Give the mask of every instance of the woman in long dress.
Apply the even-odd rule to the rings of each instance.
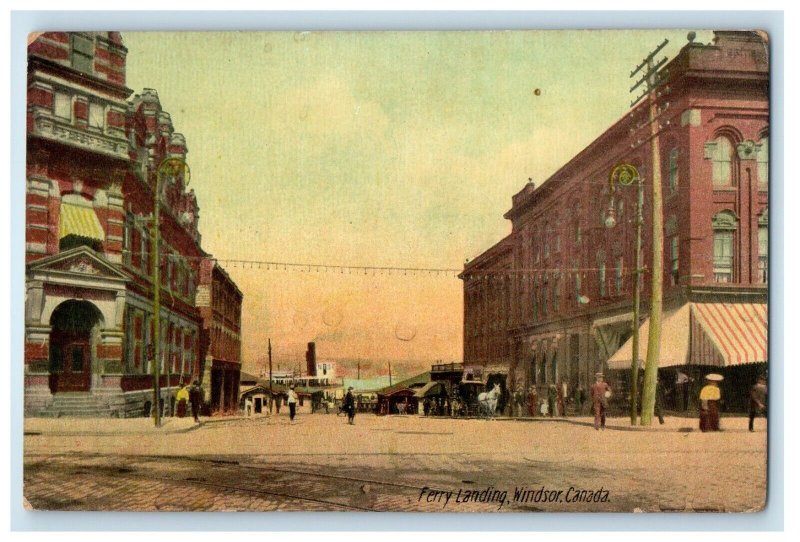
[[[699,398],[700,400],[700,429],[702,432],[713,431],[719,431],[719,402],[721,398],[721,392],[719,386],[719,382],[723,379],[722,375],[714,374],[710,374],[706,376],[707,384],[701,389]]]

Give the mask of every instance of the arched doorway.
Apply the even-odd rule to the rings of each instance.
[[[81,300],[69,300],[60,304],[53,312],[50,319],[51,330],[50,334],[49,379],[51,393],[89,391],[91,387],[91,378],[94,336],[102,321],[102,316],[99,310],[89,302]]]

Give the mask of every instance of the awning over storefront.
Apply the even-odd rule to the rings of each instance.
[[[725,367],[767,361],[767,305],[751,303],[699,303],[693,305],[691,314],[692,364]]]
[[[689,324],[690,304],[687,303],[677,310],[673,311],[665,311],[662,316],[661,337],[659,367],[667,367],[688,364],[689,355]],[[608,369],[629,369],[632,361],[632,336],[608,360]],[[642,365],[646,357],[650,318],[649,318],[639,327],[639,346],[638,359]]]
[[[725,367],[750,363],[765,362],[767,358],[767,315],[766,304],[729,303],[687,303],[677,310],[663,313],[659,363],[661,368],[684,365],[705,365]],[[608,359],[608,368],[613,369],[630,369],[632,357],[632,337]],[[642,365],[646,357],[649,326],[649,319],[640,326],[639,359]]]
[[[445,388],[441,382],[429,382],[422,387],[416,390],[413,397],[420,398],[442,395],[446,393]]]
[[[601,355],[605,358],[611,357],[620,347],[624,339],[630,333],[633,319],[633,314],[630,312],[609,317],[597,319],[592,322],[592,329],[594,337],[600,349]]]
[[[101,224],[93,208],[85,206],[76,205],[62,202],[60,207],[59,226],[59,239],[69,235],[75,235],[102,241],[105,239],[105,233]]]

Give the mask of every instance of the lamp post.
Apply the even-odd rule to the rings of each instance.
[[[161,162],[156,171],[156,177],[154,189],[154,207],[151,232],[152,254],[153,304],[153,364],[152,368],[153,382],[153,407],[155,412],[154,421],[156,427],[160,427],[161,423],[160,392],[160,368],[159,364],[161,357],[160,330],[160,292],[161,288],[160,265],[160,208],[161,202],[160,197],[162,174],[173,179],[182,173],[184,177],[184,183],[188,183],[190,173],[189,168],[184,160],[174,157],[168,157]]]
[[[632,336],[631,387],[631,396],[630,413],[631,425],[636,425],[637,419],[639,350],[639,322],[640,300],[641,247],[641,230],[643,222],[642,210],[643,200],[643,180],[635,167],[629,164],[621,164],[614,167],[609,175],[609,186],[611,194],[609,209],[605,221],[606,228],[613,228],[617,222],[613,196],[617,185],[628,186],[636,181],[637,186],[637,199],[635,225],[636,235],[634,258],[635,263],[634,278],[634,290]]]

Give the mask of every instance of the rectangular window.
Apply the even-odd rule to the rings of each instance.
[[[554,251],[555,253],[559,253],[561,249],[560,236],[561,235],[556,235],[555,239],[554,240]]]
[[[147,274],[151,268],[150,255],[150,240],[148,232],[144,230],[140,233],[142,234],[140,245],[141,258],[140,263],[142,272]]]
[[[581,290],[581,275],[576,269],[574,273],[575,287],[575,298],[577,303],[580,304]]]
[[[599,266],[599,271],[598,275],[599,281],[599,293],[600,297],[606,297],[606,270],[605,263],[606,262],[602,261]]]
[[[133,354],[135,368],[141,368],[145,371],[147,370],[146,365],[144,347],[144,330],[145,328],[143,315],[141,311],[135,311],[133,337],[134,341]]]
[[[536,289],[534,289],[532,295],[532,308],[533,318],[534,320],[538,319],[538,298]]]
[[[758,228],[759,261],[758,266],[760,282],[764,284],[768,283],[768,258],[769,242],[768,227],[763,225]]]
[[[123,227],[123,263],[127,266],[131,265],[132,228],[132,219],[129,213],[125,215]]]
[[[757,154],[757,170],[759,186],[761,189],[765,189],[768,185],[769,175],[769,139],[765,136],[760,143]]]
[[[575,225],[575,242],[576,244],[580,244],[582,239],[582,233],[580,224]]]
[[[99,102],[89,101],[89,116],[88,123],[89,127],[101,130],[105,129],[105,106]]]
[[[669,186],[672,193],[676,193],[678,186],[678,148],[674,148],[670,151],[669,158]]]
[[[615,291],[617,295],[621,295],[623,284],[623,259],[620,255],[617,259],[615,270]]]
[[[63,92],[56,92],[54,96],[54,108],[53,112],[55,116],[67,120],[72,120],[72,96]]]
[[[74,34],[71,37],[71,64],[73,68],[85,73],[91,73],[93,69],[94,44],[92,39],[82,36]]]
[[[559,312],[559,281],[555,281],[553,288],[553,297],[552,302],[554,315]]]
[[[549,298],[549,290],[545,284],[542,289],[543,294],[542,307],[542,317],[546,317],[548,308]]]
[[[714,231],[713,261],[714,281],[720,283],[728,283],[733,281],[733,231]]]
[[[679,278],[679,240],[677,236],[673,236],[671,240],[671,249],[670,270],[671,284],[674,286],[678,284]]]

